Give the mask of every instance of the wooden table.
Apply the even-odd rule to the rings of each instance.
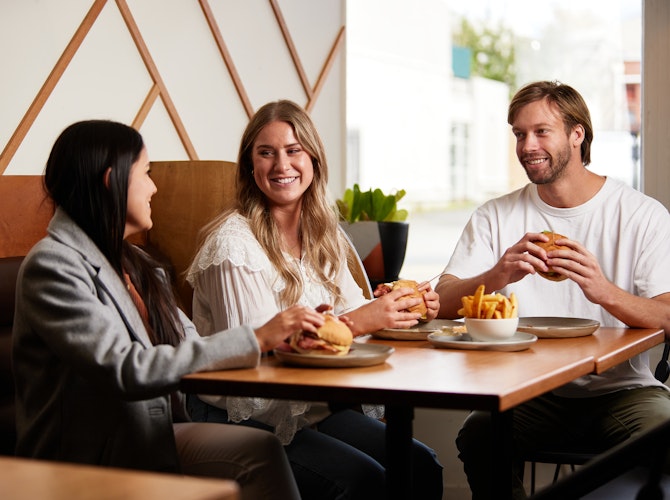
[[[436,348],[424,341],[392,341],[363,338],[358,341],[392,345],[396,350],[384,364],[368,367],[333,369],[284,366],[272,357],[264,358],[259,368],[190,374],[182,379],[181,387],[185,392],[355,403],[377,403],[386,405],[387,439],[389,458],[387,477],[390,498],[408,498],[411,480],[408,476],[414,407],[487,410],[492,412],[498,430],[493,434],[500,439],[492,446],[504,452],[510,450],[511,408],[584,375],[602,371],[663,342],[663,331],[650,329],[600,328],[595,334],[585,337],[562,339],[540,339],[528,350],[516,352],[477,351]],[[499,467],[500,480],[512,480],[505,467]],[[511,457],[503,457],[503,463],[511,464]]]
[[[4,500],[30,500],[39,499],[62,500],[143,500],[157,498],[164,498],[174,500],[236,500],[240,498],[238,485],[234,481],[189,477],[169,474],[155,473],[55,462],[0,456],[0,497]]]

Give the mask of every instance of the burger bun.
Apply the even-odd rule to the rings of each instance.
[[[418,283],[413,280],[398,280],[392,283],[392,291],[401,288],[410,288],[414,291],[408,296],[413,297],[420,298],[423,300],[418,304],[407,309],[409,312],[420,313],[422,321],[427,319],[427,307],[423,298],[423,292],[418,290]]]
[[[303,354],[334,355],[345,355],[349,352],[353,339],[353,335],[349,327],[335,316],[331,314],[324,314],[324,324],[318,328],[316,333],[306,331],[297,333],[291,336],[289,340],[289,344],[294,351]]]
[[[542,248],[547,252],[560,249],[569,249],[569,247],[562,245],[557,245],[554,241],[561,239],[569,239],[561,234],[548,231],[542,231],[543,234],[549,237],[549,241],[545,242],[541,241],[534,241],[533,243]],[[567,277],[557,272],[550,266],[548,271],[543,271],[537,268],[536,269],[537,273],[544,278],[549,280],[558,282],[567,279]]]

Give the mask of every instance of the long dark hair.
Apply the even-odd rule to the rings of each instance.
[[[154,344],[165,344],[176,345],[184,336],[183,326],[179,318],[176,300],[167,276],[161,276],[157,271],[159,264],[146,253],[124,240],[124,232],[126,223],[128,180],[132,165],[137,161],[144,146],[143,138],[135,129],[123,124],[106,120],[90,120],[75,123],[67,127],[55,142],[47,162],[44,178],[46,191],[57,206],[64,210],[91,239],[111,264],[121,279],[125,270],[145,303],[149,317],[150,335]],[[111,166],[108,185],[103,179]]]

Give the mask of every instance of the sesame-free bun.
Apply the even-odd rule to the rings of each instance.
[[[324,314],[325,322],[321,327],[317,329],[317,333],[320,338],[335,346],[338,346],[344,348],[348,351],[353,341],[353,335],[349,327],[335,316],[331,314]]]
[[[349,352],[353,339],[353,334],[347,325],[332,314],[324,314],[324,324],[318,328],[316,333],[310,332],[298,332],[290,337],[289,345],[297,352],[303,354],[336,355],[344,355]]]
[[[569,249],[569,247],[562,245],[558,245],[554,242],[559,239],[570,239],[560,234],[548,231],[542,231],[543,234],[549,237],[549,241],[545,242],[539,241],[532,242],[546,251],[561,249]],[[560,273],[555,272],[553,268],[549,266],[549,271],[547,272],[536,269],[539,275],[551,281],[562,281],[568,278]]]
[[[392,291],[401,288],[413,288],[413,293],[410,294],[411,297],[423,298],[423,293],[418,290],[418,283],[413,280],[404,280],[404,279],[393,282],[392,287]],[[425,303],[422,299],[422,302],[408,309],[411,312],[417,312],[421,314],[421,319],[426,319],[427,315],[427,308]]]

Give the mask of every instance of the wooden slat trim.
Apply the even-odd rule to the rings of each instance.
[[[339,32],[328,56],[325,62],[314,89],[314,91],[306,106],[306,110],[309,112],[313,107],[325,83],[328,74],[334,62],[336,56],[340,49],[344,40],[345,28],[343,25]]]
[[[217,46],[235,86],[239,97],[249,118],[254,114],[254,110],[231,57],[210,6],[207,0],[198,0],[211,32],[216,42]]]
[[[305,72],[296,48],[291,37],[286,23],[280,8],[276,0],[269,0],[290,54],[308,99],[308,101],[312,101],[313,92],[309,81]]]
[[[155,83],[151,88],[146,97],[135,118],[132,123],[132,125],[135,129],[139,130],[144,122],[153,105],[160,94],[160,89]]]
[[[165,85],[163,80],[153,60],[136,23],[125,0],[116,0],[117,5],[142,58],[145,65],[155,83],[160,90],[160,95],[172,122],[188,155],[191,160],[197,160],[198,156],[181,119]]]
[[[0,175],[2,175],[30,129],[45,103],[60,79],[105,5],[107,0],[96,0],[91,7],[50,73],[20,122],[4,149],[0,155]]]

